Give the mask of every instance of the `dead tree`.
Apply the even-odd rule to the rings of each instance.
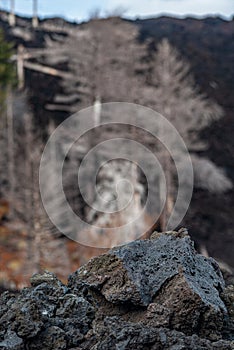
[[[67,64],[71,74],[64,77],[63,82],[64,93],[55,97],[55,111],[57,103],[60,110],[63,105],[66,110],[70,107],[70,112],[76,112],[80,109],[91,105],[98,100],[102,102],[114,102],[118,101],[135,102],[139,100],[140,89],[139,78],[140,74],[146,67],[144,59],[146,45],[141,45],[138,41],[138,32],[136,27],[119,19],[102,21],[91,21],[89,25],[85,25],[75,31],[66,38],[55,35],[54,40],[47,39],[47,45],[45,55],[47,64],[55,66],[62,63]],[[128,49],[128,55],[126,55],[126,46]]]
[[[176,49],[172,47],[168,41],[165,39],[157,46],[157,50],[151,62],[150,67],[151,74],[148,77],[148,86],[143,91],[144,95],[143,100],[146,104],[160,113],[170,121],[178,131],[184,140],[189,151],[193,152],[205,150],[206,146],[199,138],[199,131],[212,122],[212,121],[222,117],[223,113],[222,109],[216,103],[200,92],[196,86],[193,78],[190,73],[190,67],[188,63],[182,59]],[[168,189],[167,200],[161,220],[162,230],[165,229],[165,224],[170,214],[170,205],[169,201],[173,200],[175,193],[175,184],[173,180],[174,169],[169,154],[164,148],[158,151],[166,176]],[[217,192],[215,188],[219,188],[219,190],[225,191],[231,188],[232,184],[220,170],[212,163],[212,170],[217,175],[213,177],[213,185],[208,184],[206,179],[210,171],[210,166],[207,161],[203,163],[203,173],[200,172],[199,185],[203,184],[208,190],[213,190]],[[178,157],[177,162],[183,164],[183,155],[178,151]],[[198,162],[198,157],[196,157],[193,162],[196,174],[196,167],[203,162]],[[174,142],[169,135],[164,135],[168,143]],[[195,175],[195,180],[199,178]],[[216,179],[219,183],[215,184]],[[161,130],[162,134],[165,131]]]
[[[14,206],[13,204],[15,196],[16,175],[15,172],[15,155],[14,134],[14,121],[13,100],[13,95],[11,87],[8,87],[7,92],[7,97],[6,102],[7,106],[6,110],[7,124],[7,139],[8,161],[8,181],[9,195],[8,199],[10,200],[11,211],[10,212],[11,216],[14,217]]]
[[[3,151],[0,158],[1,165],[1,169],[5,169],[1,173],[1,195],[9,201],[10,207],[9,218],[14,220],[15,216],[15,197],[17,181],[16,178],[16,148],[15,139],[16,135],[15,130],[15,118],[16,114],[15,105],[17,104],[16,97],[12,90],[11,86],[9,85],[6,90],[6,99],[5,104],[6,106],[3,110],[1,114],[1,126],[0,130],[1,134],[1,148]]]
[[[55,100],[59,109],[69,110],[75,112],[83,107],[94,105],[93,119],[87,121],[91,127],[97,126],[102,114],[100,108],[102,102],[113,102],[117,101],[134,102],[139,101],[141,85],[140,73],[145,69],[144,57],[145,53],[145,45],[140,45],[137,40],[138,32],[135,27],[127,23],[122,22],[116,31],[116,21],[120,21],[118,18],[111,21],[91,21],[88,27],[84,26],[76,31],[63,42],[57,37],[55,41],[47,40],[47,52],[50,47],[52,52],[56,52],[56,55],[47,55],[46,59],[49,64],[68,63],[69,71],[73,73],[63,80],[64,94],[56,96]],[[87,150],[91,148],[103,138],[107,137],[111,137],[110,133],[98,133],[92,130],[87,146]],[[128,174],[129,178],[132,178],[135,188],[138,184],[138,178],[136,165],[132,165],[131,170]],[[89,162],[89,171],[87,168],[87,174],[92,174],[95,169],[95,162]],[[87,191],[91,194],[87,196],[92,200],[96,200],[92,196],[94,192],[93,185],[90,180],[90,187]],[[128,131],[132,138],[136,138],[135,130],[130,128]],[[118,135],[118,130],[115,129],[112,136]],[[128,47],[128,55],[126,55],[126,47]],[[123,168],[127,165],[122,162]],[[56,103],[53,108],[57,110]],[[93,170],[90,168],[93,163]],[[134,125],[134,115],[132,121]]]
[[[15,26],[16,22],[15,15],[15,0],[11,0],[10,3],[11,9],[10,7],[9,19],[8,19],[10,27],[11,26]]]
[[[89,20],[96,20],[101,18],[101,8],[97,7],[92,9],[89,11]]]
[[[10,206],[11,210],[14,214],[9,223],[10,226],[17,225],[17,229],[27,232],[27,251],[28,255],[25,264],[25,273],[30,275],[46,267],[54,268],[62,277],[69,272],[69,259],[65,245],[60,237],[60,233],[55,230],[46,213],[43,207],[40,194],[39,181],[39,167],[44,144],[42,140],[42,136],[34,126],[32,114],[28,106],[27,97],[24,93],[15,93],[10,104],[8,100],[8,119],[6,123],[5,139],[1,139],[1,145],[4,141],[4,149],[8,150],[4,160],[9,166],[9,173],[7,177],[3,182],[1,178],[1,190],[6,199],[11,199]],[[49,171],[45,185],[49,191],[53,186],[53,175],[56,170],[53,166]],[[63,256],[62,268],[58,262],[59,256]],[[3,169],[4,169],[4,163],[0,162]],[[64,269],[64,275],[63,274],[62,269]],[[0,157],[1,162],[3,157]]]
[[[33,0],[33,11],[32,24],[33,28],[37,28],[39,23],[38,18],[38,0]]]

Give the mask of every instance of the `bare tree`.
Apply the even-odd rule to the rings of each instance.
[[[35,273],[47,267],[52,269],[61,276],[65,276],[69,271],[69,259],[65,243],[60,233],[54,227],[45,211],[41,198],[39,183],[39,168],[44,144],[43,144],[41,135],[35,130],[30,114],[25,114],[25,156],[24,154],[25,161],[25,178],[27,182],[24,185],[26,201],[28,205],[27,210],[27,218],[29,238],[31,242],[31,250],[29,250],[29,258],[33,263],[32,267]],[[49,172],[47,174],[47,181],[43,185],[48,193],[52,193],[52,197],[55,193],[56,185],[54,182],[54,173],[56,170],[54,164],[56,164],[54,157],[56,156],[53,150],[51,150],[51,159]],[[51,124],[49,125],[48,134],[53,130]],[[69,221],[67,223],[64,216],[64,225],[69,225]],[[59,196],[56,196],[56,200],[58,201]],[[61,215],[58,211],[57,215]]]
[[[151,62],[151,73],[149,77],[150,86],[153,90],[147,99],[148,90],[146,90],[146,98],[149,104],[156,108],[161,113],[176,127],[185,141],[187,146],[191,149],[196,150],[202,149],[203,144],[199,140],[198,131],[202,129],[216,119],[219,119],[223,114],[221,107],[216,103],[200,92],[190,72],[190,65],[183,59],[175,48],[171,46],[167,39],[163,39],[157,46],[157,50]]]
[[[232,183],[230,179],[226,177],[225,171],[221,168],[216,166],[213,162],[208,159],[201,157],[195,155],[192,155],[192,160],[194,169],[195,181],[197,187],[205,189],[212,193],[218,193],[216,194],[222,193],[232,188]]]
[[[55,58],[48,55],[47,58],[51,63],[51,58],[54,63],[68,62],[71,75],[64,79],[63,84],[65,95],[56,96],[55,102],[59,104],[57,108],[70,108],[70,110],[75,112],[81,108],[94,104],[93,119],[86,122],[92,127],[97,125],[101,118],[106,118],[102,115],[100,107],[102,102],[117,101],[138,102],[140,93],[141,85],[140,73],[145,69],[144,57],[146,54],[145,45],[138,43],[138,31],[136,27],[126,22],[116,19],[110,20],[94,21],[89,23],[89,26],[82,26],[63,42],[58,38],[53,42],[47,40],[47,47],[58,53]],[[87,146],[87,150],[106,137],[107,133],[103,133],[91,132]],[[88,174],[92,174],[95,169],[95,161],[90,161],[86,179],[90,186],[88,190],[91,201],[96,199],[92,197],[94,193],[93,184],[88,178]],[[128,176],[135,180],[135,188],[138,188],[138,178],[136,165],[132,165],[132,170],[128,172]],[[134,139],[136,138],[135,129],[128,130]],[[115,128],[112,130],[113,136],[118,134],[118,130]],[[125,167],[129,170],[123,162],[123,174],[126,174]],[[113,175],[114,177],[115,166],[113,166]],[[126,55],[126,46],[128,49],[128,55]],[[136,207],[139,205],[136,200]],[[108,137],[112,136],[108,133]]]
[[[99,19],[101,18],[101,9],[98,7],[94,8],[89,11],[89,18],[90,20]]]
[[[11,0],[10,3],[11,9],[10,7],[9,19],[9,23],[11,26],[15,26],[16,22],[15,15],[15,0]]]
[[[118,6],[108,11],[106,11],[106,17],[110,18],[113,17],[123,17],[126,13],[128,10],[128,8],[120,5],[121,6]]]
[[[10,202],[10,226],[17,222],[18,227],[28,232],[28,251],[30,256],[31,264],[33,265],[32,270],[35,270],[35,250],[32,250],[32,237],[35,238],[35,226],[36,228],[35,217],[37,212],[34,204],[36,200],[34,190],[36,181],[35,177],[36,171],[34,166],[36,161],[35,154],[32,154],[33,150],[32,146],[34,140],[32,132],[32,125],[31,118],[28,112],[26,100],[24,95],[9,91],[7,99],[7,108],[6,112],[7,118],[5,137],[5,148],[7,152],[6,162],[8,171],[6,171],[7,177],[3,183],[1,189],[5,198]],[[34,257],[32,260],[31,253]],[[0,165],[4,169],[3,164]]]
[[[54,65],[67,63],[71,74],[66,76],[63,82],[64,94],[56,96],[55,102],[58,109],[68,109],[72,112],[91,105],[97,100],[103,102],[120,101],[137,102],[140,90],[139,77],[141,72],[145,67],[144,57],[146,54],[146,45],[138,43],[138,31],[135,26],[119,19],[111,19],[113,20],[92,21],[88,24],[82,26],[72,33],[64,40],[64,37],[55,36],[53,40],[47,38],[47,46],[46,61],[50,64]]]
[[[32,22],[32,26],[35,28],[37,28],[39,23],[38,20],[38,0],[32,0],[33,2],[33,13]]]
[[[171,46],[166,38],[157,47],[157,51],[152,60],[150,69],[151,73],[148,77],[148,86],[143,91],[143,99],[145,103],[167,118],[177,129],[191,152],[201,151],[206,149],[206,144],[199,139],[199,131],[212,122],[212,121],[222,117],[223,113],[222,109],[216,103],[200,92],[196,86],[193,78],[190,73],[190,67],[188,63],[182,59],[176,49]],[[193,156],[193,164],[195,171],[195,179],[198,185],[216,193],[230,189],[232,185],[223,172],[210,161]],[[161,219],[162,229],[165,229],[165,224],[170,213],[170,202],[174,195],[173,175],[174,171],[170,156],[164,148],[159,152],[166,176],[168,191],[167,199],[164,211]],[[183,155],[178,151],[178,162],[183,164]],[[173,139],[168,135],[164,135],[167,139],[167,143],[172,143]],[[209,176],[212,168],[213,178]]]
[[[11,214],[13,218],[14,216],[14,208],[13,204],[15,195],[15,186],[16,182],[15,171],[15,156],[14,151],[15,153],[14,138],[14,128],[13,101],[13,97],[12,88],[9,86],[7,90],[7,97],[6,102],[7,106],[6,110],[7,124],[7,137],[8,167],[8,179],[9,187],[8,185],[9,191],[9,198],[12,210],[11,209]]]
[[[22,110],[21,107],[20,99],[17,93],[13,92],[11,86],[8,86],[7,90],[6,99],[6,107],[3,113],[2,119],[1,132],[1,146],[4,151],[1,157],[1,169],[5,169],[1,173],[1,191],[3,196],[9,201],[10,205],[10,219],[16,219],[17,214],[16,211],[17,203],[16,199],[17,187],[17,176],[16,172],[17,166],[16,161],[18,156],[17,152],[18,152],[17,138],[18,138],[16,130],[17,119]]]
[[[3,164],[9,164],[10,172],[6,179],[1,178],[1,191],[7,200],[11,199],[10,204],[11,211],[14,212],[14,218],[11,219],[8,225],[12,228],[20,229],[27,233],[27,259],[24,272],[29,275],[39,271],[45,267],[53,269],[61,276],[65,276],[69,271],[69,259],[66,247],[60,233],[57,232],[50,221],[43,207],[40,194],[39,181],[39,167],[44,144],[42,136],[33,123],[33,116],[29,108],[26,93],[14,93],[10,104],[8,103],[9,114],[7,123],[5,123],[5,141],[2,137],[1,143],[4,143],[4,149],[8,150],[4,160],[0,156],[1,165],[1,169],[5,169]],[[52,166],[47,176],[46,188],[51,190],[54,186],[53,175],[56,169],[53,165],[54,161],[51,162]],[[63,259],[62,264],[58,264],[59,259]]]

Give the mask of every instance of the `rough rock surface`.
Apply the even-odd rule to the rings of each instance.
[[[226,289],[222,275],[217,264],[213,259],[204,257],[196,253],[192,242],[187,234],[182,232],[169,232],[152,235],[150,240],[138,241],[113,249],[101,256],[94,259],[71,275],[66,287],[53,274],[46,272],[41,275],[34,275],[31,280],[32,287],[22,290],[18,296],[7,292],[0,297],[0,349],[9,350],[34,349],[54,350],[71,349],[103,350],[114,349],[122,350],[133,349],[234,349],[234,287],[230,284]]]

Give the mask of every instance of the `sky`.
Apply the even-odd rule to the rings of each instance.
[[[181,17],[188,15],[199,17],[203,17],[209,15],[218,15],[222,17],[230,19],[234,13],[234,0],[101,0],[38,0],[39,6],[39,15],[43,17],[46,16],[61,16],[71,20],[79,21],[86,20],[93,9],[98,9],[102,10],[103,15],[119,7],[121,7],[126,10],[125,17],[154,17],[165,14]],[[16,13],[27,15],[32,15],[32,0],[15,0]],[[0,6],[5,9],[9,9],[10,0],[0,0]]]

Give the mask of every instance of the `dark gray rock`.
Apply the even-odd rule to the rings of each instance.
[[[150,303],[163,285],[177,275],[182,274],[190,287],[194,293],[198,294],[204,303],[218,309],[226,310],[224,304],[220,298],[219,293],[224,287],[224,282],[218,267],[213,259],[208,259],[196,253],[194,249],[193,243],[188,236],[183,238],[174,237],[171,235],[162,235],[155,240],[135,241],[126,246],[114,249],[109,253],[116,256],[122,261],[131,281],[134,281],[134,284],[139,292],[141,298],[142,304],[147,305]]]
[[[222,294],[222,297],[225,302],[226,306],[227,304],[228,313],[228,317],[225,318],[224,327],[223,333],[226,338],[230,340],[234,341],[234,285],[231,285],[229,284]]]
[[[91,323],[95,316],[95,311],[93,307],[89,302],[82,297],[78,297],[72,294],[68,294],[61,298],[59,303],[59,307],[57,308],[56,313],[55,323],[59,324],[66,333],[68,341],[68,346],[75,346],[81,342],[84,338],[85,334],[88,332],[91,327]]]
[[[224,290],[224,281],[217,264],[212,258],[208,259],[196,253],[193,243],[188,235],[181,235],[177,233],[171,232],[167,234],[157,234],[151,240],[137,241],[111,250],[106,254],[94,259],[70,276],[69,281],[69,287],[80,291],[84,286],[89,289],[98,291],[107,301],[114,304],[129,303],[146,307],[153,302],[156,308],[164,307],[165,318],[161,316],[161,322],[170,325],[175,329],[189,335],[194,333],[214,339],[221,337],[221,331],[223,324],[223,320],[228,311],[219,295]]]
[[[11,331],[7,331],[6,335],[5,336],[3,341],[1,342],[0,343],[0,349],[3,350],[20,350],[24,349],[23,339],[22,341],[22,339],[18,337],[16,333]]]
[[[52,326],[47,328],[34,339],[28,342],[27,345],[30,350],[37,350],[41,349],[46,350],[63,350],[67,349],[67,343],[66,339],[67,337],[65,331],[64,331],[58,327],[54,326]]]
[[[64,350],[68,349],[79,350],[83,349],[92,350],[164,349],[177,350],[234,349],[233,339],[234,321],[234,288],[231,284],[226,288],[218,266],[213,259],[208,259],[196,253],[192,243],[185,230],[178,232],[170,232],[162,234],[155,233],[150,240],[136,241],[121,247],[114,248],[108,253],[94,259],[71,275],[67,286],[61,283],[54,274],[47,272],[35,275],[31,279],[32,287],[23,290],[17,295],[6,292],[0,298],[0,349],[9,350]]]
[[[112,349],[125,350],[140,350],[144,349],[153,350],[205,350],[229,350],[234,349],[234,345],[227,341],[222,341],[212,342],[206,339],[199,338],[198,335],[186,336],[182,333],[164,328],[156,328],[128,322],[124,322],[119,317],[107,317],[104,322],[103,327],[99,329],[96,335],[97,342],[94,349],[97,350],[108,350]],[[88,346],[84,344],[83,348],[88,350]]]
[[[4,346],[9,343],[8,338],[6,340],[4,335],[6,330],[22,341],[23,344],[27,344],[28,349],[43,349],[48,350],[53,349],[60,350],[73,346],[77,346],[83,339],[85,334],[89,331],[94,315],[94,309],[86,299],[70,294],[68,288],[64,285],[52,274],[46,273],[37,276],[33,280],[34,287],[25,289],[21,293],[18,297],[7,292],[2,295],[0,299],[0,303],[3,307],[0,313],[0,334],[3,334],[2,339]],[[7,349],[11,349],[9,344]]]

